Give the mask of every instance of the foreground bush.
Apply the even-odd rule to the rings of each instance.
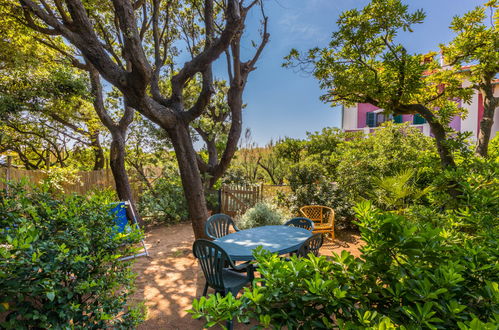
[[[342,329],[387,328],[421,329],[422,328],[495,329],[499,321],[498,257],[499,249],[497,239],[499,232],[497,222],[485,224],[481,223],[482,218],[473,212],[448,214],[442,217],[440,226],[435,226],[422,220],[416,221],[394,213],[377,211],[367,201],[356,208],[362,237],[366,244],[362,249],[361,259],[356,259],[345,251],[329,260],[324,257],[305,259],[292,258],[288,261],[263,251],[257,252],[257,262],[266,286],[261,286],[256,283],[239,298],[214,296],[194,301],[191,312],[195,318],[206,317],[208,327],[234,317],[242,322],[252,320],[261,326],[294,329],[338,328]],[[461,227],[474,222],[475,229],[472,233]]]
[[[130,244],[138,241],[141,234],[133,230],[126,234],[113,233],[113,216],[109,214],[108,200],[97,194],[89,198],[74,195],[55,200],[50,194],[40,190],[27,191],[13,186],[10,195],[0,194],[0,327],[11,329],[36,328],[72,328],[81,329],[128,328],[133,327],[142,319],[142,313],[139,308],[133,309],[126,306],[128,298],[133,288],[134,275],[130,268],[130,262],[119,261],[120,256],[133,254]]]

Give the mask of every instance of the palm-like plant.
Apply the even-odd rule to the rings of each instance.
[[[402,212],[411,204],[419,200],[430,191],[433,187],[427,187],[423,189],[417,187],[415,183],[417,180],[418,175],[414,170],[406,169],[392,176],[387,176],[379,177],[374,180],[374,186],[376,187],[370,194],[372,199],[383,209]]]

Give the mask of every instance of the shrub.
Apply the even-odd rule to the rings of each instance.
[[[443,215],[444,225],[436,227],[423,221],[415,222],[392,212],[381,212],[365,201],[356,208],[362,239],[367,243],[362,249],[362,257],[358,260],[345,251],[329,260],[325,257],[291,258],[290,262],[262,250],[256,252],[256,258],[262,278],[256,281],[265,281],[265,286],[256,284],[246,289],[240,298],[215,296],[194,301],[191,312],[195,318],[206,317],[210,326],[234,317],[243,323],[251,320],[264,327],[299,329],[339,328],[345,329],[372,328],[406,328],[410,329],[433,328],[492,329],[498,324],[499,300],[497,262],[499,248],[497,240],[498,225],[485,227],[472,233],[463,233],[452,215]],[[476,228],[482,228],[481,217],[470,215],[469,220],[474,219]]]
[[[440,168],[438,155],[432,138],[424,136],[418,129],[410,127],[406,124],[398,124],[386,123],[383,128],[377,130],[366,138],[346,141],[337,148],[337,152],[331,156],[335,160],[331,161],[336,164],[336,170],[333,179],[339,184],[339,188],[346,193],[349,201],[354,203],[370,197],[370,193],[375,189],[377,178],[394,176],[407,170],[418,170],[417,186],[424,188],[429,185]]]
[[[414,170],[407,169],[402,172],[392,176],[378,177],[373,179],[374,186],[372,191],[367,194],[377,206],[385,210],[390,210],[401,213],[408,207],[417,203],[434,188],[430,186],[423,189],[416,186],[417,178]]]
[[[273,204],[266,202],[262,202],[255,205],[255,206],[247,210],[242,216],[237,225],[242,228],[240,229],[245,229],[262,226],[271,225],[281,225],[285,221],[288,216],[283,211]]]
[[[185,197],[178,170],[174,165],[166,165],[163,171],[163,175],[153,183],[152,189],[147,190],[140,198],[139,209],[143,217],[150,222],[158,222],[170,224],[174,224],[188,219],[187,203]]]
[[[324,176],[324,172],[322,168],[319,164],[312,162],[303,162],[292,167],[290,171],[289,181],[292,192],[288,197],[281,196],[281,202],[288,207],[294,214],[298,214],[300,207],[307,205],[321,205],[333,208],[335,212],[335,226],[340,228],[345,227],[349,228],[353,227],[354,213],[352,209],[353,205],[348,199],[344,191],[335,183],[330,182],[330,180]]]
[[[133,289],[134,275],[131,270],[129,262],[119,261],[120,256],[132,254],[135,250],[130,245],[139,240],[141,234],[133,230],[123,234],[113,234],[113,215],[109,214],[109,208],[106,200],[109,196],[96,194],[88,198],[72,195],[56,200],[46,191],[35,188],[28,190],[13,186],[9,196],[0,192],[0,316],[0,326],[7,329],[38,328],[71,328],[84,329],[123,328],[134,327],[141,319],[143,314],[140,309],[127,307],[127,300]]]

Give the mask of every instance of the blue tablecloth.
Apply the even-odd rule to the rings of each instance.
[[[257,246],[261,246],[265,249],[273,253],[283,254],[297,251],[304,241],[313,234],[309,231],[302,228],[280,225],[275,226],[268,226],[258,227],[229,234],[213,241],[224,249],[234,261],[245,261],[254,260],[252,252]]]

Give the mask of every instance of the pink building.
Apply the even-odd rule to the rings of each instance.
[[[393,121],[397,123],[408,122],[413,126],[420,128],[423,133],[428,136],[431,134],[429,126],[424,119],[418,115],[403,115],[393,116],[384,114],[382,109],[367,103],[360,103],[355,106],[347,108],[344,107],[342,111],[342,129],[345,131],[363,131],[367,134],[371,132],[382,123],[386,121]],[[464,119],[458,116],[454,117],[450,125],[456,132],[463,132],[467,131],[472,133],[472,138],[476,139],[478,135],[480,122],[483,115],[483,108],[482,95],[476,91],[470,104],[460,103],[460,107],[467,109],[468,114]],[[492,129],[491,138],[495,137],[499,129],[499,111],[495,111],[494,123]],[[499,88],[496,87],[494,96],[499,96]],[[495,81],[495,85],[499,86],[499,81]]]

